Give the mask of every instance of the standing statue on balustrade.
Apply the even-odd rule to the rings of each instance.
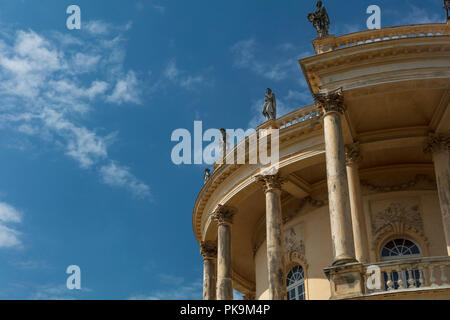
[[[308,15],[308,20],[313,23],[313,24],[316,29],[318,36],[319,40],[328,36],[328,31],[330,26],[330,22],[329,17],[327,13],[326,8],[322,5],[322,1],[318,1],[316,7],[317,5],[317,8],[315,12]]]
[[[266,119],[267,121],[276,119],[276,100],[275,95],[270,88],[267,88],[266,91],[262,113]]]

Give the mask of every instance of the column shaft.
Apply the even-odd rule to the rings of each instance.
[[[442,220],[446,242],[447,250],[448,255],[450,255],[450,161],[448,149],[440,152],[433,153],[433,159],[434,165],[437,184],[438,195],[439,197]]]
[[[368,263],[368,243],[366,226],[362,200],[360,181],[357,163],[347,163],[347,170],[349,185],[349,194],[351,211],[354,242],[356,259],[362,263]]]
[[[215,259],[217,255],[217,248],[215,243],[207,242],[201,242],[201,253],[203,256],[203,262],[204,266],[203,275],[203,300],[216,300],[216,284],[215,263]]]
[[[343,99],[342,91],[336,91],[328,94],[315,96],[316,102],[321,106],[324,113],[323,121],[324,125],[324,131],[326,158],[327,179],[329,207],[334,257],[333,265],[339,265],[355,261],[353,234],[351,219],[351,214],[348,190],[348,183],[346,169],[342,128],[340,114],[344,112]]]
[[[218,224],[217,260],[217,276],[216,295],[218,300],[233,300],[232,270],[231,255],[231,231],[232,217],[236,211],[235,209],[227,206],[219,205],[217,209],[213,212],[212,217]]]
[[[280,195],[282,179],[277,175],[269,175],[267,176],[259,176],[258,178],[263,184],[266,196],[266,232],[267,254],[269,289],[269,300],[286,300],[286,280],[285,276],[284,245],[283,227],[281,201]]]
[[[439,200],[442,218],[442,222],[446,241],[447,253],[450,257],[450,159],[449,154],[450,138],[450,134],[430,134],[424,152],[432,152]]]
[[[215,271],[215,265],[214,267],[215,262],[214,260],[209,258],[205,258],[204,261],[204,270],[203,295],[203,299],[206,300],[215,300],[216,296],[216,287],[215,282],[216,280],[214,275]]]
[[[231,226],[228,224],[221,224],[218,228],[218,243],[217,274],[217,300],[232,300],[233,298],[232,276],[231,261]]]

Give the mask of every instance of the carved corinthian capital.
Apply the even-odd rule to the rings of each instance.
[[[338,113],[343,114],[345,110],[344,101],[344,97],[342,88],[326,93],[318,94],[314,94],[315,103],[318,108],[322,110],[323,115],[334,112]]]
[[[425,152],[430,152],[435,153],[444,151],[448,151],[448,150],[450,146],[450,134],[446,133],[448,134],[429,134],[428,139],[426,145],[424,149]]]
[[[218,225],[227,224],[232,224],[232,218],[236,212],[237,211],[235,208],[227,206],[222,205],[218,205],[218,206],[215,211],[210,215],[212,215],[212,219],[217,222]]]
[[[357,143],[350,144],[345,146],[346,163],[347,165],[351,165],[358,164],[361,160],[362,159],[360,151],[360,147],[359,142],[355,142]]]
[[[260,182],[263,187],[265,193],[272,190],[276,189],[277,190],[281,190],[282,185],[285,181],[285,179],[283,178],[278,174],[274,175],[260,175],[256,176],[257,181]]]
[[[202,241],[200,245],[201,249],[200,252],[204,259],[212,259],[217,257],[217,246],[216,242],[210,241]]]

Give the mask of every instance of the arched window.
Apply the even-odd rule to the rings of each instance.
[[[389,241],[382,247],[381,252],[381,260],[384,261],[404,259],[407,259],[421,256],[421,251],[418,245],[412,241],[407,239],[400,238]],[[411,270],[411,272],[406,272],[408,271],[404,270],[399,273],[396,271],[390,272],[389,274],[385,272],[383,274],[385,285],[385,290],[389,289],[388,288],[388,281],[391,280],[393,285],[396,290],[399,286],[398,282],[401,278],[405,287],[408,286],[409,288],[408,281],[411,276],[414,281],[414,287],[420,287],[420,270]]]
[[[288,300],[305,300],[305,293],[304,270],[300,265],[296,265],[288,272],[287,277],[287,292]]]
[[[417,244],[416,244],[410,240],[406,239],[397,239],[387,242],[383,247],[381,253],[381,260],[389,260],[403,258],[411,258],[415,256],[420,256],[421,252]]]

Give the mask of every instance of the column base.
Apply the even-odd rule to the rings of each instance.
[[[338,257],[333,261],[332,266],[340,266],[352,263],[358,263],[358,261],[353,257]]]
[[[359,263],[350,263],[340,266],[332,266],[323,270],[330,282],[331,295],[330,299],[334,300],[354,298],[362,297],[365,291],[364,272],[363,264]]]

